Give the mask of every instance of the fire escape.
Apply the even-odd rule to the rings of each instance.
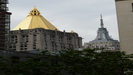
[[[9,12],[8,11],[8,6],[7,8],[8,0],[0,0],[0,50],[9,50],[10,42],[9,44],[10,38],[9,40],[10,32],[10,17],[11,13]]]

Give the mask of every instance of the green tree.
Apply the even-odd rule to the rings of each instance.
[[[31,57],[27,57],[27,60],[19,61],[15,59],[9,59],[1,57],[0,58],[0,75],[132,75],[133,73],[133,55],[127,55],[123,52],[109,52],[105,51],[100,53],[96,52],[95,48],[94,50],[89,49],[85,49],[81,51],[69,49],[70,50],[63,50],[57,53],[53,54],[52,54],[47,51],[41,53],[41,54]],[[13,63],[12,65],[11,61],[18,62],[14,64]]]

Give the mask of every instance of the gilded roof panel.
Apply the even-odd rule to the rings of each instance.
[[[42,16],[41,16],[39,11],[35,8],[33,8],[30,12],[28,16],[19,24],[12,30],[26,29],[42,28],[52,30],[57,30],[55,29],[59,30],[57,28],[48,21]]]

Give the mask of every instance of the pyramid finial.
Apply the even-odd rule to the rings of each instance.
[[[102,29],[103,27],[104,29],[104,22],[103,24],[102,14],[100,15],[101,19],[100,18],[101,24],[100,23]]]
[[[40,15],[40,12],[36,9],[35,5],[34,8],[30,11],[29,15],[34,15],[32,16],[39,15]]]

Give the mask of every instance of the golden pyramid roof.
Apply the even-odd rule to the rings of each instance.
[[[38,28],[42,28],[50,30],[59,30],[57,28],[44,18],[36,8],[34,7],[30,12],[28,16],[19,24],[12,30],[17,30],[22,29],[20,30],[27,29],[31,29]]]

